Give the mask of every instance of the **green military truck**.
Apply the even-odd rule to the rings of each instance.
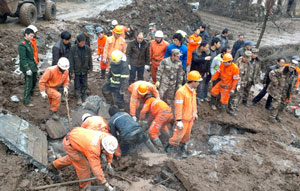
[[[46,20],[51,20],[55,19],[56,15],[56,6],[54,2],[50,0],[0,0],[0,23],[5,23],[7,16],[14,17],[19,17],[21,23],[27,26],[31,24],[36,22],[38,17],[42,17]]]

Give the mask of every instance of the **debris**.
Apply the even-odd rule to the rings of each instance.
[[[31,125],[30,123],[16,116],[10,114],[6,114],[0,113],[0,140],[8,147],[19,155],[28,159],[31,163],[39,168],[44,168],[47,164],[48,161],[47,156],[47,148],[48,144],[47,142],[47,138],[43,132],[36,126]]]
[[[20,101],[18,97],[16,95],[12,95],[14,96],[11,96],[11,101],[16,102],[16,103]]]

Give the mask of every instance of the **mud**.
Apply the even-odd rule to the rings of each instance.
[[[195,122],[188,146],[191,155],[188,159],[178,160],[169,159],[165,154],[153,154],[141,149],[131,156],[125,157],[118,161],[114,161],[113,165],[118,175],[125,177],[133,181],[132,185],[125,181],[115,177],[108,177],[109,182],[121,190],[170,190],[271,190],[299,190],[299,179],[300,149],[294,146],[299,139],[300,135],[298,128],[300,120],[292,115],[291,111],[285,111],[283,115],[283,122],[274,124],[268,121],[269,111],[264,109],[265,99],[256,105],[249,107],[239,106],[239,114],[235,117],[225,114],[220,117],[218,111],[212,111],[208,103],[203,101],[198,107],[199,120]],[[191,26],[203,22],[209,25],[209,32],[213,34],[228,26],[234,38],[240,32],[245,33],[245,39],[256,41],[259,28],[256,28],[257,24],[245,21],[240,22],[227,18],[193,10],[185,1],[173,1],[175,2],[148,0],[141,4],[134,2],[113,12],[105,11],[91,17],[85,13],[75,14],[76,10],[84,5],[88,7],[96,6],[95,2],[78,4],[72,3],[59,3],[63,7],[59,8],[58,19],[50,23],[40,22],[36,25],[39,29],[38,38],[38,47],[42,57],[49,53],[51,45],[59,39],[59,33],[63,30],[69,30],[72,34],[72,43],[84,23],[104,26],[108,35],[111,19],[117,19],[121,23],[132,28],[132,32],[127,36],[130,41],[134,33],[140,30],[148,33],[148,24],[152,22],[157,23],[157,28],[165,31],[168,41],[176,29],[182,29],[191,34]],[[22,99],[24,83],[23,75],[14,74],[17,54],[17,45],[21,41],[23,27],[12,22],[8,27],[1,27],[0,32],[0,91],[0,110],[8,111],[21,117],[40,127],[44,126],[49,116],[48,103],[42,99],[37,88],[32,98],[33,108],[25,108],[21,102],[14,102],[9,99],[13,94]],[[61,171],[61,180],[54,179],[35,168],[27,161],[0,144],[0,190],[28,190],[32,187],[68,181],[77,179],[75,169],[71,166]],[[299,52],[298,41],[299,21],[283,20],[278,22],[286,31],[277,32],[277,28],[270,23],[262,44],[260,55],[264,62],[264,68],[280,56],[288,57]],[[89,84],[88,95],[101,95],[101,87],[104,81],[95,78],[100,74],[93,71],[89,76]],[[48,191],[63,190],[70,191],[79,190],[78,184],[46,190]],[[73,86],[73,81],[70,85],[70,108],[76,108]],[[65,104],[63,101],[58,113],[65,118],[67,114]],[[300,104],[300,97],[293,100],[292,105]],[[220,129],[225,124],[232,129]],[[216,149],[214,140],[222,140],[218,144]],[[211,124],[218,124],[213,130]],[[96,51],[96,44],[91,47]],[[146,72],[147,80],[150,74]],[[174,169],[170,165],[170,160],[172,162]],[[234,40],[229,40],[232,45]],[[228,24],[222,26],[222,22]],[[73,10],[70,14],[68,10]]]

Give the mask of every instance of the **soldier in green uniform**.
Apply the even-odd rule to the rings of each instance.
[[[24,93],[23,104],[30,107],[34,105],[30,103],[30,98],[36,85],[37,79],[37,66],[34,59],[33,53],[33,49],[30,42],[34,36],[34,32],[32,29],[26,28],[24,34],[24,38],[18,46],[18,49],[20,61],[20,69],[23,73],[25,77],[25,82]]]

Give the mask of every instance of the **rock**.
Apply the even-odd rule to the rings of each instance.
[[[101,103],[103,102],[101,98],[98,96],[89,96],[86,100],[82,105],[83,109],[92,111],[93,113],[97,114],[99,109],[100,109]]]
[[[30,181],[26,179],[22,180],[22,181],[19,185],[20,189],[21,188],[29,187]]]
[[[50,137],[53,139],[58,139],[64,137],[68,132],[69,131],[68,126],[65,125],[62,120],[57,120],[49,119],[46,123],[46,129],[49,136]]]
[[[14,96],[11,96],[11,101],[16,102],[16,103],[20,101],[18,97],[16,95],[12,95]]]
[[[91,115],[95,115],[98,113],[94,113],[90,110],[87,110],[80,107],[78,110],[71,110],[71,113],[70,113],[72,120],[72,127],[76,127],[81,126],[82,122],[82,115],[86,113],[90,113]]]
[[[224,152],[237,154],[241,154],[246,151],[243,149],[243,145],[245,141],[248,138],[240,137],[239,137],[227,135],[225,136],[211,136],[208,141],[208,145],[212,147],[211,150],[214,154],[217,154],[221,152]]]

